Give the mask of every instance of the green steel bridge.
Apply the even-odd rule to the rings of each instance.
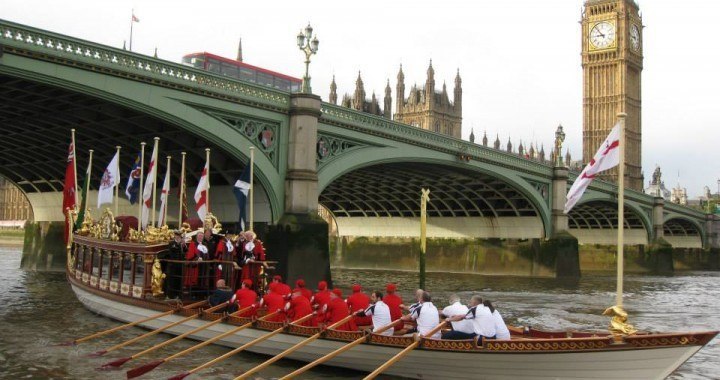
[[[289,214],[313,214],[321,204],[333,217],[341,236],[415,236],[418,232],[421,187],[430,188],[428,237],[547,239],[560,230],[567,230],[582,243],[614,244],[617,225],[617,187],[613,184],[595,180],[577,206],[566,216],[562,212],[565,193],[578,173],[544,163],[320,101],[316,95],[280,92],[171,62],[6,21],[0,21],[0,117],[4,145],[0,153],[0,174],[17,184],[32,203],[35,221],[60,221],[65,164],[71,128],[77,129],[78,173],[84,173],[88,149],[95,149],[92,185],[94,189],[117,144],[122,146],[121,173],[126,176],[142,142],[160,136],[160,163],[165,155],[173,156],[173,184],[179,183],[179,153],[186,150],[188,185],[196,184],[205,159],[205,147],[211,147],[212,210],[224,221],[237,221],[237,210],[230,189],[249,160],[250,147],[256,148],[256,220],[273,225]],[[635,191],[626,190],[625,226],[628,244],[646,244],[662,236],[675,247],[717,248],[718,219],[708,214]],[[133,212],[126,200],[121,208]]]

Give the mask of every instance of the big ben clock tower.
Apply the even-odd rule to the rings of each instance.
[[[643,184],[641,158],[641,75],[643,58],[642,53],[642,23],[638,6],[634,0],[586,0],[581,22],[582,28],[583,105],[583,162],[588,163],[616,123],[618,113],[623,112],[627,114],[626,125],[625,175],[627,187],[637,190],[642,190]],[[617,167],[600,174],[601,179],[617,182]]]

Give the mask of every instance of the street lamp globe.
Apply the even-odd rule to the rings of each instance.
[[[297,36],[297,45],[301,50],[305,42],[305,37],[302,31],[302,29],[299,34]]]

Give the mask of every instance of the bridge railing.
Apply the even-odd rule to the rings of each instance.
[[[183,65],[111,47],[34,28],[0,19],[0,44],[5,52],[22,55],[31,56],[36,59],[51,61],[65,65],[79,67],[134,79],[149,79],[153,84],[184,89],[230,100],[236,97],[243,98],[250,98],[273,108],[285,110],[289,109],[289,93],[244,82]]]
[[[550,173],[552,165],[521,157],[515,154],[505,152],[469,142],[443,134],[423,129],[381,117],[357,111],[352,109],[327,103],[323,103],[321,107],[321,122],[338,125],[347,128],[379,136],[388,137],[396,141],[400,141],[422,146],[426,148],[495,164],[504,165],[509,165],[514,168],[535,174],[546,175]]]

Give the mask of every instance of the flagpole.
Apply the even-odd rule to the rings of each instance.
[[[163,211],[163,215],[162,219],[164,223],[162,224],[167,224],[167,211],[169,203],[169,198],[170,178],[169,178],[171,171],[171,156],[167,156],[167,164],[166,177],[168,181],[168,188],[166,193],[165,194],[166,199],[165,200],[165,206]],[[158,225],[158,227],[162,227],[162,225]]]
[[[117,169],[118,177],[115,186],[115,217],[119,216],[118,215],[119,201],[119,194],[120,172],[120,154],[121,146],[116,146],[118,159],[117,162]]]
[[[134,9],[132,9],[131,12],[131,21],[130,36],[129,51],[132,52],[133,31],[134,17]]]
[[[90,181],[89,178],[91,177],[92,167],[92,162],[93,154],[94,150],[90,149],[89,152],[89,157],[88,170],[87,174],[88,178],[87,184],[85,189],[85,198],[87,198],[88,197]],[[87,201],[85,201],[85,205],[86,209],[89,208]]]
[[[73,147],[73,153],[72,151],[73,159],[74,181],[75,181],[74,185],[75,189],[74,194],[75,192],[75,204],[77,208],[77,206],[79,202],[78,199],[78,192],[79,188],[78,187],[77,164],[77,160],[75,140],[75,128],[71,129],[71,143]]]
[[[616,305],[622,307],[623,303],[623,284],[624,262],[624,184],[625,162],[625,119],[627,115],[624,113],[618,113],[619,135],[620,133],[619,144],[618,184],[618,218],[617,275],[617,286]]]
[[[142,210],[144,202],[144,198],[143,194],[144,190],[143,184],[144,170],[144,152],[146,143],[141,141],[141,151],[140,174],[140,184],[138,192],[138,203],[139,211],[138,218],[138,232],[142,231]]]
[[[179,204],[178,230],[182,227],[183,203],[185,187],[185,162],[186,152],[181,152],[181,166],[180,181]]]
[[[421,196],[420,237],[420,241],[419,280],[419,289],[425,289],[425,280],[426,274],[425,268],[426,264],[425,260],[426,246],[426,237],[427,211],[427,203],[429,200],[429,196],[430,190],[422,188],[421,191]]]
[[[152,206],[151,213],[152,217],[150,225],[155,225],[155,215],[156,199],[157,177],[158,170],[157,169],[158,166],[157,157],[151,157],[157,162],[154,162],[152,188]],[[159,137],[154,137],[154,148],[153,152],[157,154],[158,145]]]
[[[209,213],[211,212],[210,203],[210,148],[206,148],[205,151],[206,151],[207,173],[206,190],[205,188],[206,194],[206,202],[207,212]]]

